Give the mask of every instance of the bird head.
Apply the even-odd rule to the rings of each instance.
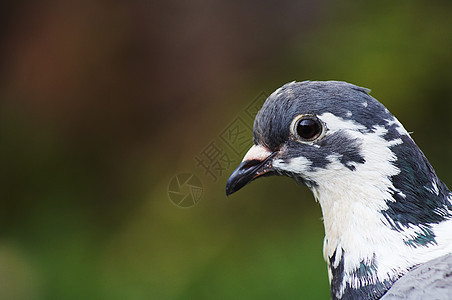
[[[270,95],[254,119],[253,144],[239,166],[231,175],[226,185],[226,194],[230,195],[259,177],[274,175],[288,176],[308,186],[321,206],[325,229],[324,256],[328,264],[333,299],[346,295],[366,298],[363,293],[371,294],[370,298],[380,297],[395,280],[414,265],[437,256],[435,250],[439,245],[452,242],[438,226],[451,216],[452,206],[448,189],[437,177],[430,164],[399,121],[378,101],[369,95],[369,90],[348,83],[335,81],[306,81],[288,83]]]
[[[363,180],[359,171],[366,169],[367,177],[380,176],[380,172],[393,174],[396,169],[379,164],[396,160],[389,147],[402,142],[399,138],[401,134],[408,135],[401,125],[382,104],[368,94],[369,90],[348,83],[332,81],[324,82],[313,82],[307,81],[298,83],[294,82],[285,85],[274,92],[267,100],[255,118],[253,135],[254,145],[245,156],[241,164],[232,174],[227,182],[226,193],[230,195],[258,177],[272,175],[286,175],[304,183],[314,191],[331,183],[355,177]],[[351,182],[344,181],[344,187]],[[341,175],[346,177],[336,178]]]

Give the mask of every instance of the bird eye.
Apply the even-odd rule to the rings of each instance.
[[[322,124],[318,118],[314,116],[301,116],[295,123],[294,130],[297,136],[303,140],[307,141],[311,141],[319,137],[322,132]]]

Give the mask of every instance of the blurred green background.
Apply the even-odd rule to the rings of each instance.
[[[9,1],[0,3],[0,60],[0,299],[274,299],[329,299],[329,289],[326,267],[322,256],[323,228],[320,209],[307,189],[287,178],[275,177],[258,180],[227,199],[224,188],[228,176],[238,163],[241,151],[229,148],[222,139],[236,120],[252,125],[246,108],[286,82],[297,80],[344,80],[372,89],[372,95],[384,103],[411,132],[446,184],[452,185],[452,55],[452,2],[448,1],[246,1],[207,0],[191,1]],[[202,196],[194,207],[182,208],[170,202],[171,179],[183,172],[195,175],[202,187]],[[207,172],[197,160],[205,154],[210,145],[231,159],[223,168]],[[244,132],[248,145],[252,135],[249,130]]]

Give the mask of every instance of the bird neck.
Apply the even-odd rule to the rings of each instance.
[[[335,176],[312,188],[314,195],[321,205],[325,228],[324,257],[328,264],[332,295],[332,299],[378,299],[388,290],[397,279],[415,266],[435,258],[452,252],[452,204],[449,190],[438,178],[427,160],[408,135],[401,145],[392,148],[396,159],[381,164],[378,169],[368,170],[364,164],[362,171],[358,167],[354,174]]]

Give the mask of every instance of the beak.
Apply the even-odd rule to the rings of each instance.
[[[227,182],[226,187],[226,195],[228,196],[237,191],[253,180],[264,175],[271,175],[273,172],[272,159],[278,152],[272,152],[265,147],[260,145],[253,145],[247,153],[239,166],[233,172],[230,176]]]

